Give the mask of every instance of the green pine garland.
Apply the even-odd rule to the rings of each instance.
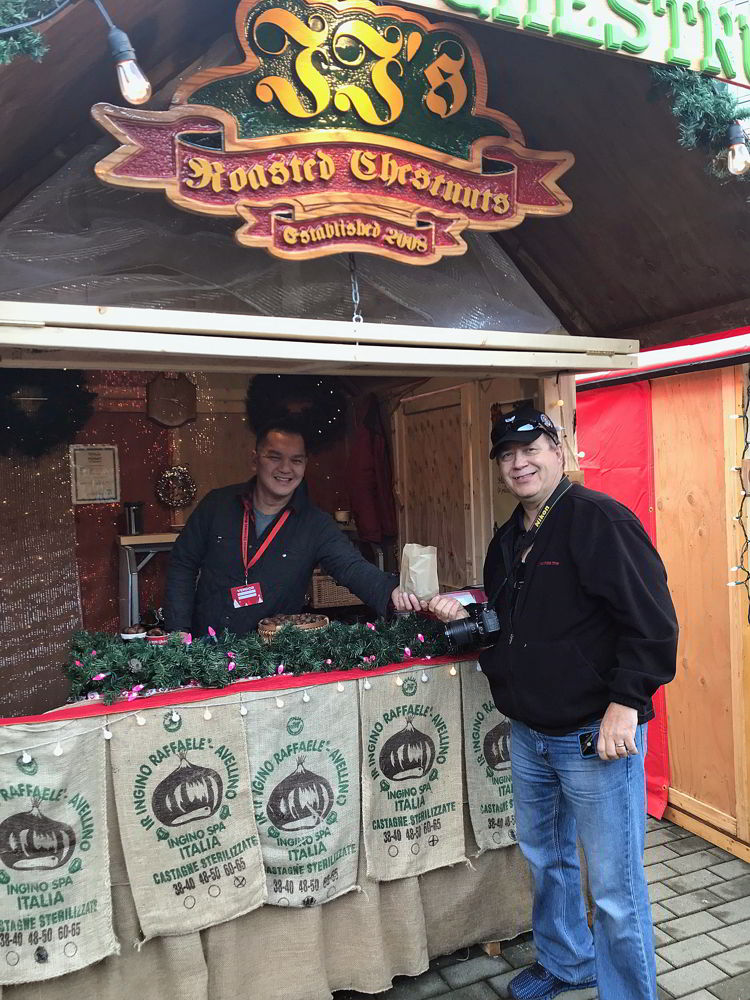
[[[22,28],[17,31],[0,37],[0,65],[7,65],[20,56],[27,56],[39,62],[49,49],[41,34],[33,28]],[[0,29],[7,28],[51,14],[60,6],[60,0],[0,0]]]
[[[124,641],[108,633],[79,632],[74,635],[70,660],[65,669],[71,684],[71,699],[76,700],[95,693],[108,705],[136,687],[143,691],[181,688],[193,682],[202,687],[222,688],[244,678],[276,676],[283,663],[283,676],[357,669],[372,669],[418,657],[445,655],[449,650],[442,624],[423,616],[407,615],[389,621],[379,620],[375,625],[331,623],[327,628],[308,632],[289,626],[282,628],[268,644],[254,632],[240,638],[225,632],[218,638],[201,637],[186,645],[179,634],[172,634],[164,645],[153,644],[144,639]]]
[[[672,112],[678,123],[679,142],[685,148],[702,150],[710,155],[709,171],[719,178],[731,177],[726,167],[728,130],[735,121],[750,118],[750,108],[740,108],[736,99],[725,84],[710,77],[683,68],[662,66],[652,66],[651,71],[656,96],[669,96],[672,102]]]

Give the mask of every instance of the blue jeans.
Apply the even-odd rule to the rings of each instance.
[[[538,962],[562,980],[576,984],[596,977],[599,1000],[657,1000],[651,913],[643,864],[645,837],[645,781],[646,725],[639,726],[635,735],[639,754],[610,762],[582,757],[578,734],[595,731],[594,748],[598,735],[598,722],[566,736],[545,736],[514,720],[512,727],[512,776],[519,843],[534,876],[533,930]],[[590,888],[596,907],[593,938],[588,927],[581,888],[576,833],[581,842],[587,862]]]

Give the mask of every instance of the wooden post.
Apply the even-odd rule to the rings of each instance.
[[[541,407],[558,427],[563,447],[565,472],[571,480],[583,483],[583,476],[579,462],[575,421],[576,405],[576,396],[575,377],[571,374],[561,374],[554,377],[547,377],[540,380],[541,398]]]
[[[750,629],[748,625],[748,594],[745,586],[730,586],[728,590],[729,604],[729,638],[735,784],[737,835],[740,840],[750,841]],[[731,419],[731,415],[743,413],[744,366],[722,368],[721,390],[724,419],[724,451],[725,507],[727,529],[727,581],[741,580],[745,575],[740,572],[731,572],[730,567],[737,565],[744,539],[742,525],[736,519],[741,508],[743,481],[736,469],[742,467],[742,457],[745,445],[745,422],[741,419]],[[747,504],[742,515],[746,531],[748,526]]]

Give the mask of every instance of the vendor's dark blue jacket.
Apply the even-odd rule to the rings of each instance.
[[[675,675],[678,627],[663,564],[636,515],[614,499],[575,483],[553,508],[540,529],[526,561],[525,573],[511,621],[512,555],[514,540],[523,528],[521,506],[494,536],[485,560],[484,583],[488,597],[510,575],[495,603],[503,630],[496,645],[480,654],[481,665],[489,680],[496,705],[501,712],[547,734],[565,734],[601,717],[611,701],[638,709],[640,723],[653,717],[652,694]]]
[[[234,608],[229,589],[244,583],[245,576],[241,551],[241,539],[244,507],[243,497],[252,496],[253,481],[212,490],[200,503],[181,532],[172,551],[168,570],[165,608],[166,626],[170,631],[181,630],[204,636],[209,625],[217,631],[226,628],[239,636],[254,629],[260,619],[276,614],[298,613],[302,607],[313,569],[319,564],[338,582],[346,587],[381,614],[385,614],[392,591],[398,584],[398,578],[382,572],[365,560],[328,515],[310,502],[305,482],[296,489],[288,506],[292,513],[260,560],[249,570],[249,582],[261,582],[263,604]],[[252,535],[249,546],[250,558],[276,523],[277,517],[260,537]]]

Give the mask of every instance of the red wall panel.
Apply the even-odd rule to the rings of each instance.
[[[577,397],[577,431],[579,447],[585,454],[581,461],[587,487],[609,494],[630,508],[640,519],[653,542],[657,543],[654,510],[653,445],[651,418],[651,389],[648,380],[623,385],[580,392]],[[667,805],[669,775],[666,708],[663,687],[654,696],[655,719],[649,724],[646,766],[648,812],[660,819]]]

